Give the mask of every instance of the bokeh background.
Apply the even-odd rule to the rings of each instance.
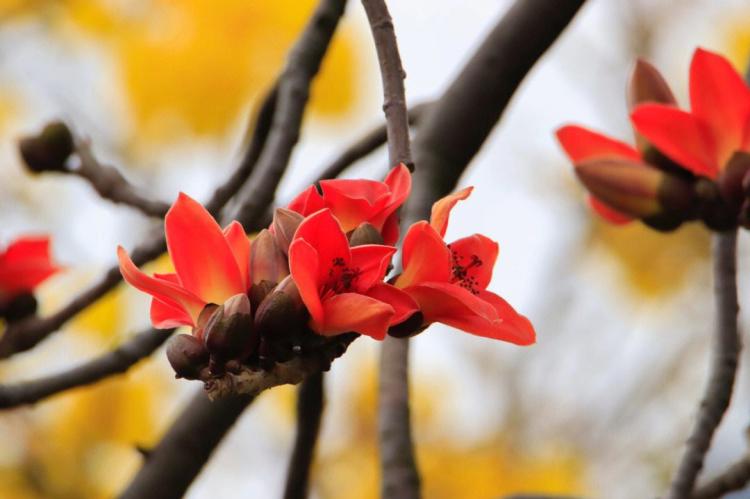
[[[553,129],[566,122],[584,123],[626,140],[631,138],[623,90],[634,57],[647,57],[664,72],[681,102],[686,102],[688,62],[697,45],[727,54],[742,69],[750,56],[750,7],[740,0],[591,0],[565,34],[524,81],[501,122],[461,182],[478,186],[472,198],[457,208],[447,238],[480,231],[500,241],[501,253],[491,287],[532,319],[538,329],[538,345],[523,349],[436,326],[415,339],[412,352],[413,396],[416,438],[426,498],[489,498],[520,491],[576,493],[609,498],[651,497],[664,489],[687,432],[706,376],[712,308],[708,234],[694,224],[664,236],[637,225],[608,227],[587,209],[582,191],[553,138]],[[103,201],[80,179],[51,175],[34,177],[23,170],[15,148],[18,136],[38,130],[48,119],[63,118],[92,140],[98,157],[115,164],[148,194],[170,202],[180,190],[204,200],[237,160],[247,116],[283,64],[285,54],[314,6],[313,0],[0,0],[0,244],[26,233],[51,232],[56,257],[68,268],[39,291],[43,312],[53,311],[115,261],[116,244],[132,248],[155,224],[133,210]],[[123,376],[55,397],[34,407],[0,413],[0,498],[109,498],[126,484],[142,460],[137,449],[153,445],[197,386],[174,380],[162,351]],[[348,143],[382,120],[380,82],[367,24],[358,1],[351,3],[313,92],[300,143],[279,195],[287,200]],[[378,344],[366,339],[357,341],[327,377],[328,402],[313,480],[314,498],[375,498],[378,494],[375,415]],[[407,75],[407,99],[413,104],[437,97],[510,3],[498,0],[412,0],[390,3]],[[295,389],[283,386],[263,395],[241,419],[187,494],[192,498],[279,497],[293,435]],[[67,367],[115,346],[148,323],[147,297],[122,286],[30,353],[0,364],[0,382],[28,379]],[[708,474],[745,453],[744,429],[750,420],[750,369],[743,365],[732,406],[707,461]],[[350,170],[349,176],[380,177],[387,168],[383,150]],[[748,245],[741,237],[740,270],[747,277]],[[741,306],[748,300],[748,277],[740,278]]]

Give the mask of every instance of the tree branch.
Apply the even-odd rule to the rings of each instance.
[[[704,457],[710,446],[713,435],[719,425],[730,402],[741,348],[737,322],[738,304],[736,278],[736,247],[737,229],[715,234],[713,244],[714,274],[714,286],[716,323],[711,370],[709,380],[702,399],[696,421],[687,442],[687,446],[673,478],[667,498],[672,499],[682,499],[691,496],[698,475],[703,466]]]
[[[146,458],[144,464],[124,492],[120,495],[120,499],[177,499],[182,497],[225,435],[232,427],[242,412],[255,398],[251,395],[233,396],[211,402],[202,391],[195,395],[178,416],[166,434]]]
[[[174,330],[166,330],[148,329],[136,335],[115,349],[72,369],[30,381],[19,382],[15,384],[0,385],[0,409],[5,409],[33,403],[66,390],[94,383],[109,376],[126,372],[129,368],[150,355],[166,341]]]
[[[706,482],[706,483],[696,488],[690,499],[717,499],[731,492],[743,489],[750,481],[750,455],[746,455],[732,465],[719,475]]]
[[[314,457],[324,406],[324,375],[322,371],[308,377],[300,386],[298,390],[297,409],[297,431],[294,446],[288,469],[284,495],[284,499],[305,499],[308,493],[310,470]]]

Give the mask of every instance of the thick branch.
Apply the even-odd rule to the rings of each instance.
[[[690,499],[717,499],[731,492],[743,489],[750,481],[750,455],[746,455],[732,465],[719,475],[706,482],[706,483],[696,488]]]
[[[0,385],[0,409],[10,408],[33,403],[66,390],[94,383],[109,376],[126,372],[129,368],[150,355],[164,343],[174,330],[164,330],[148,329],[136,335],[114,350],[74,368],[55,374],[34,380],[5,385]]]
[[[77,155],[80,161],[77,167],[66,171],[70,173],[77,175],[88,181],[101,197],[116,203],[127,205],[137,209],[147,215],[160,218],[164,216],[169,208],[169,204],[159,201],[149,199],[140,194],[134,186],[113,166],[101,164],[92,153],[89,141],[79,140],[76,149]]]
[[[300,386],[298,390],[297,409],[297,431],[294,446],[287,473],[284,495],[284,499],[306,499],[308,492],[310,470],[314,457],[324,406],[324,374],[320,372],[308,377]]]
[[[290,52],[287,62],[278,84],[277,112],[275,113],[267,143],[258,161],[256,171],[238,195],[238,205],[232,218],[247,226],[249,222],[263,216],[265,209],[272,203],[277,186],[286,170],[294,147],[298,141],[305,109],[309,98],[311,82],[318,73],[322,60],[345,8],[346,0],[323,0],[318,6],[302,35]]]
[[[712,361],[709,380],[703,395],[696,421],[687,442],[687,446],[676,471],[667,498],[672,499],[680,499],[691,497],[697,477],[703,466],[704,458],[710,446],[713,435],[730,403],[741,348],[737,322],[738,306],[736,275],[736,252],[737,230],[715,233],[713,244],[715,308],[716,320]]]
[[[159,443],[147,456],[144,464],[130,484],[120,497],[122,499],[176,499],[181,498],[210,457],[214,450],[239,417],[242,412],[253,400],[255,396],[247,395],[234,396],[211,402],[202,391],[195,395],[178,416],[166,434]]]

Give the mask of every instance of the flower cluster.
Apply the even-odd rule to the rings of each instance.
[[[696,49],[690,67],[690,111],[679,109],[669,87],[656,69],[644,61],[637,61],[628,88],[628,100],[636,141],[635,147],[578,126],[564,126],[557,131],[557,136],[563,148],[575,166],[577,176],[589,191],[593,208],[608,221],[618,224],[638,219],[659,230],[672,230],[686,221],[700,219],[713,230],[725,230],[739,225],[750,226],[750,202],[747,198],[750,176],[750,89],[729,62],[721,56],[702,49]]]
[[[36,301],[32,293],[36,287],[48,278],[59,271],[60,267],[53,263],[50,254],[50,241],[48,236],[29,236],[19,238],[8,245],[4,251],[0,251],[0,316],[8,321],[13,321],[21,319],[32,314],[36,311]]]
[[[236,220],[223,229],[199,203],[182,193],[165,217],[166,240],[175,273],[149,276],[135,266],[123,248],[117,248],[122,275],[128,283],[152,296],[151,321],[155,328],[192,326],[192,333],[174,336],[166,352],[179,377],[209,381],[243,369],[264,370],[299,357],[322,356],[324,366],[343,353],[351,340],[359,334],[382,340],[389,334],[401,337],[417,334],[436,321],[481,336],[527,345],[535,341],[534,327],[499,296],[487,290],[499,245],[479,233],[447,244],[443,240],[452,208],[471,193],[470,187],[434,203],[431,219],[412,224],[403,241],[402,272],[386,281],[399,237],[398,210],[410,193],[411,177],[407,167],[399,165],[381,182],[366,180],[329,180],[307,189],[285,208],[276,209],[271,226],[250,239]]]

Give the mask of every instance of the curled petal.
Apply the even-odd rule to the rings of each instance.
[[[355,291],[360,292],[365,292],[378,282],[383,280],[392,256],[396,253],[396,248],[388,246],[369,244],[351,248],[351,267],[357,270],[357,278],[355,282]]]
[[[190,326],[194,325],[193,319],[183,309],[169,305],[153,297],[151,304],[150,313],[151,322],[153,327],[159,329],[166,329],[173,328],[185,325]]]
[[[390,170],[384,182],[390,190],[390,197],[386,206],[376,217],[371,223],[381,229],[382,236],[386,245],[393,245],[398,241],[399,231],[397,210],[401,207],[408,197],[411,191],[411,175],[407,167],[402,163]]]
[[[245,292],[246,287],[234,255],[220,227],[204,207],[182,192],[165,217],[165,228],[168,250],[177,273],[184,287],[206,302],[220,304],[233,295]]]
[[[401,289],[418,283],[430,281],[441,282],[448,282],[451,276],[451,252],[441,237],[432,226],[425,221],[421,221],[412,225],[409,229],[404,240],[402,257],[403,265],[403,271],[394,284]]]
[[[390,305],[394,310],[394,314],[391,320],[390,327],[399,324],[409,318],[415,313],[419,311],[419,306],[408,294],[392,285],[384,283],[378,283],[369,289],[366,294],[370,297]]]
[[[637,131],[658,149],[674,161],[695,174],[705,176],[713,179],[718,175],[719,167],[717,163],[713,141],[705,124],[699,121],[689,113],[670,106],[655,104],[645,104],[637,107],[631,115],[631,119]]]
[[[232,221],[223,231],[226,240],[234,256],[246,289],[249,289],[251,283],[250,279],[249,270],[250,242],[241,224],[236,221]]]
[[[146,293],[172,307],[181,309],[195,321],[206,304],[203,300],[168,279],[148,276],[137,268],[122,247],[117,248],[120,270],[125,280],[134,287]]]
[[[312,185],[301,193],[288,205],[288,209],[296,212],[304,216],[306,216],[325,208],[325,203],[322,197],[319,193],[316,187]]]
[[[309,216],[300,224],[295,234],[294,240],[303,239],[317,252],[319,264],[317,282],[321,284],[328,276],[331,268],[348,265],[351,259],[348,241],[338,222],[329,209],[323,209]]]
[[[498,243],[478,233],[474,235],[454,241],[449,246],[453,258],[454,278],[458,278],[474,289],[483,290],[489,285],[499,250]]]
[[[296,239],[292,243],[289,249],[289,260],[291,275],[293,280],[296,285],[303,302],[308,310],[314,323],[322,324],[324,320],[323,308],[321,302],[318,277],[319,258],[318,253],[305,239]]]
[[[473,190],[473,187],[467,187],[459,191],[448,195],[433,204],[431,214],[430,223],[442,238],[445,234],[449,220],[449,216],[452,209],[459,201],[467,199]]]
[[[376,217],[386,206],[390,197],[390,193],[385,183],[369,180],[336,179],[332,180],[321,181],[321,187],[326,205],[339,221],[343,230],[347,232],[355,228],[364,222],[372,222]],[[377,224],[373,224],[379,229],[382,228]]]
[[[351,331],[366,335],[378,340],[384,339],[394,314],[393,306],[371,297],[356,293],[343,293],[337,295],[333,295],[323,301],[324,322],[312,322],[311,327],[319,334],[329,336]]]
[[[556,135],[559,142],[570,160],[575,163],[586,160],[601,158],[622,158],[636,160],[640,160],[640,153],[633,147],[625,143],[598,133],[586,128],[574,125],[567,125],[557,130]]]
[[[519,345],[529,345],[535,343],[536,339],[535,329],[529,320],[524,316],[520,314],[505,300],[494,293],[485,290],[480,292],[479,297],[494,307],[497,312],[499,322],[494,325],[495,332],[491,337]]]

